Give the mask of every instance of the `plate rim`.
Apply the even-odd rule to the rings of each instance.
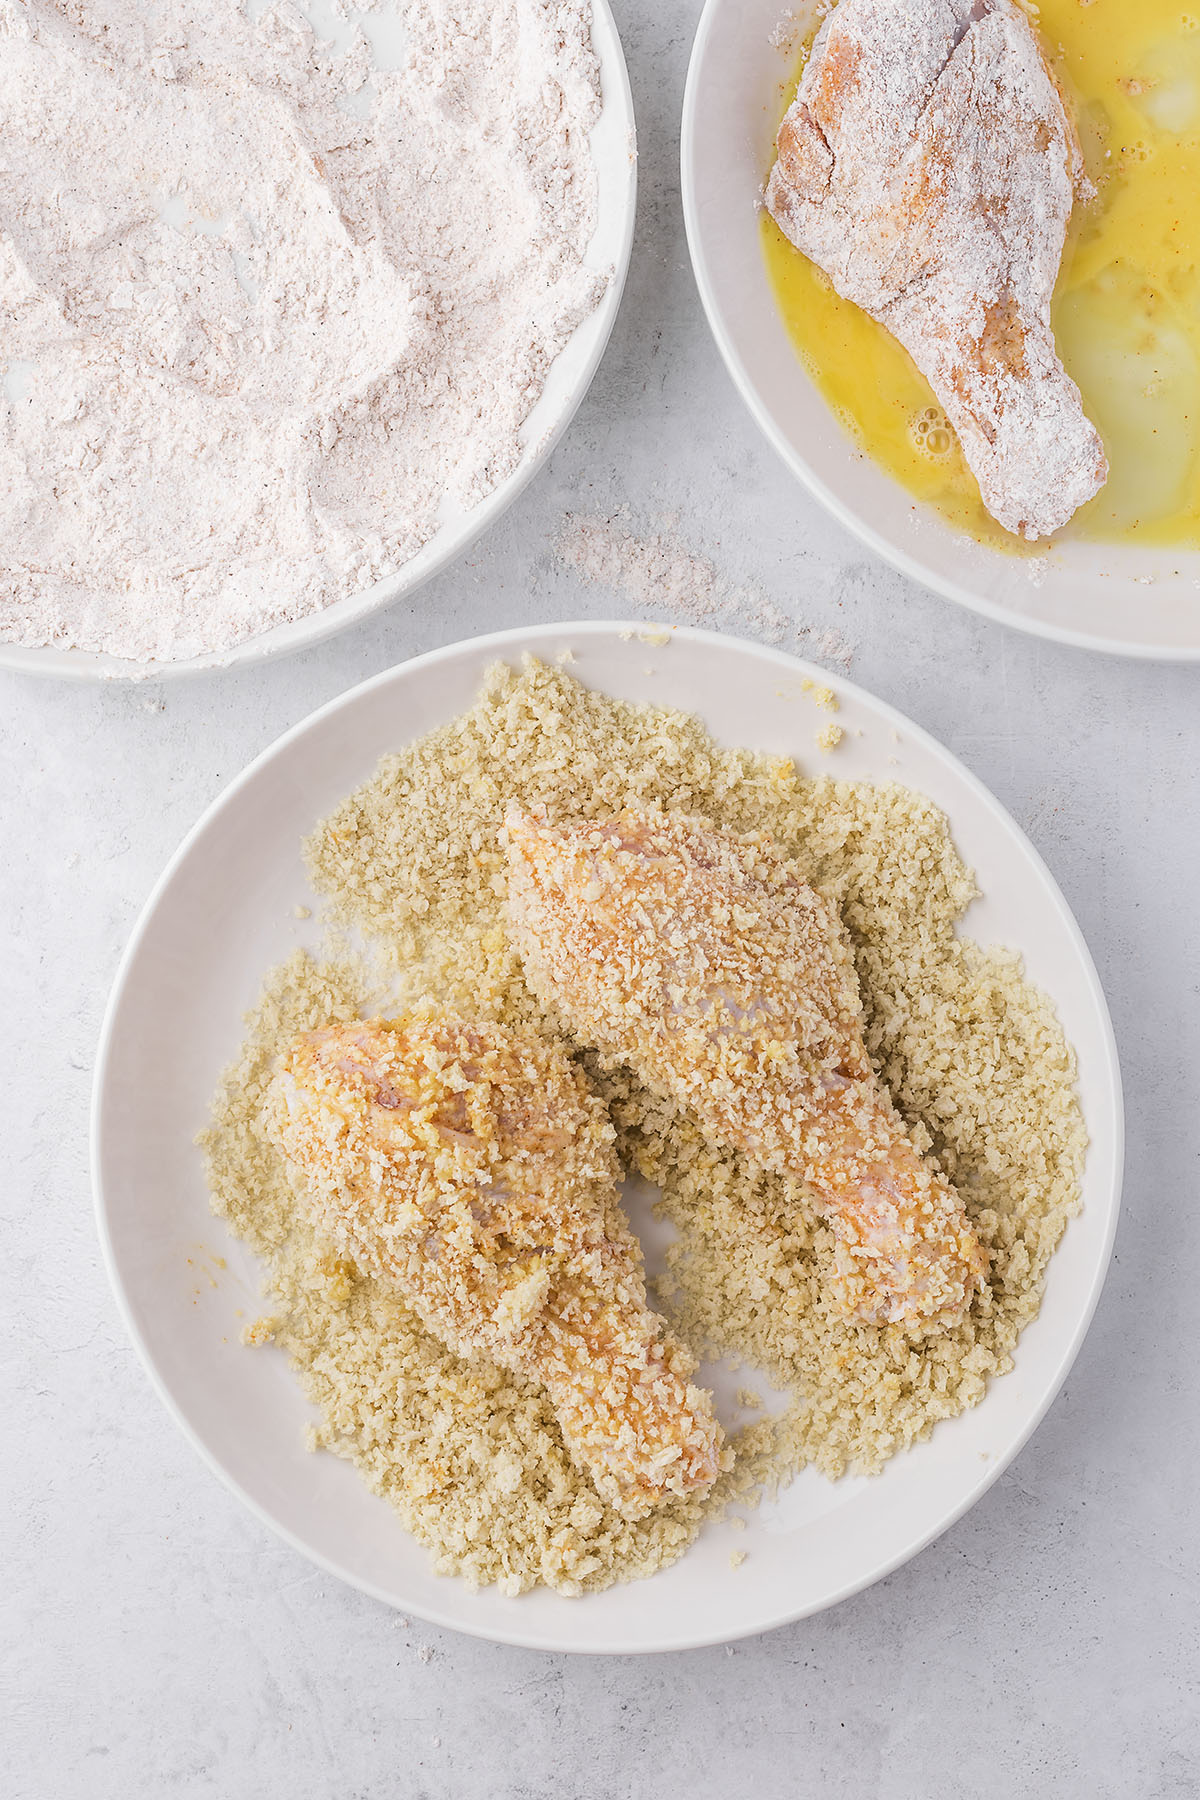
[[[1089,1203],[1108,1207],[1088,1295],[1068,1341],[1046,1382],[1044,1394],[1013,1441],[988,1461],[959,1503],[906,1545],[824,1597],[713,1635],[666,1634],[652,1642],[617,1638],[600,1646],[558,1639],[544,1630],[470,1623],[439,1608],[396,1599],[390,1591],[348,1569],[285,1526],[243,1488],[195,1430],[167,1386],[136,1322],[109,1230],[103,1163],[107,1079],[117,1016],[128,980],[161,900],[204,832],[268,764],[285,755],[292,743],[339,712],[351,710],[364,696],[402,676],[452,660],[463,653],[504,655],[520,648],[536,653],[559,636],[638,639],[638,633],[661,631],[652,621],[588,620],[513,627],[444,645],[403,660],[325,701],[260,750],[205,807],[164,866],[138,913],[115,972],[103,1016],[94,1065],[89,1124],[89,1153],[94,1219],[106,1274],[123,1324],[154,1389],[178,1428],[211,1471],[273,1534],[325,1572],[378,1601],[446,1630],[513,1647],[577,1655],[664,1654],[753,1638],[833,1608],[902,1567],[960,1520],[1015,1460],[1058,1398],[1089,1330],[1110,1269],[1121,1208],[1125,1146],[1124,1101],[1118,1047],[1104,990],[1083,931],[1039,851],[992,791],[936,737],[888,703],[838,673],[833,678],[846,697],[866,702],[888,724],[948,763],[986,810],[1022,843],[1074,947],[1097,1018],[1106,1099],[1111,1107],[1112,1161],[1105,1193]],[[770,666],[827,682],[831,672],[787,651],[721,632],[679,625],[671,636],[726,651],[733,647]]]
[[[695,172],[701,68],[717,18],[730,7],[731,0],[705,0],[689,58],[682,111],[679,154],[683,216],[692,272],[708,327],[737,393],[761,432],[791,473],[843,528],[892,568],[932,592],[1004,627],[1075,648],[1126,660],[1184,664],[1200,662],[1200,641],[1190,646],[1164,646],[1115,638],[1058,624],[1010,609],[929,568],[916,556],[876,531],[867,519],[848,505],[824,482],[816,465],[803,455],[775,423],[724,320],[709,271],[709,258],[703,246]]]
[[[449,541],[416,576],[406,580],[404,572],[436,545],[437,534],[390,578],[390,591],[380,595],[370,586],[308,614],[249,636],[227,649],[168,662],[134,660],[65,645],[23,645],[0,640],[0,668],[29,678],[84,683],[159,682],[245,671],[309,650],[412,597],[467,554],[510,509],[549,460],[587,397],[608,347],[624,297],[632,255],[638,211],[638,159],[636,114],[624,46],[609,0],[592,0],[592,47],[597,63],[602,107],[589,133],[589,138],[610,106],[619,107],[618,128],[628,136],[628,159],[620,239],[606,290],[554,357],[546,377],[569,348],[577,333],[592,325],[596,338],[579,372],[575,387],[554,423],[525,445],[517,468],[465,515],[461,534]],[[307,626],[299,640],[277,640],[276,633]],[[607,40],[607,57],[597,41],[597,19]],[[520,429],[526,431],[532,412]]]

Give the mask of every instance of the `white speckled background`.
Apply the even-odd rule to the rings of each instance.
[[[1200,1390],[1194,1312],[1200,1241],[1200,933],[1200,669],[1123,663],[1056,648],[973,619],[876,565],[797,490],[744,414],[709,340],[687,266],[676,171],[678,113],[698,0],[618,0],[641,131],[642,203],[630,285],[611,351],[554,462],[477,552],[406,606],[308,655],[234,678],[101,690],[0,677],[4,841],[0,869],[0,962],[9,1051],[4,1097],[2,1378],[4,1602],[0,1623],[0,1790],[12,1800],[130,1800],[130,1796],[285,1796],[292,1800],[627,1800],[676,1795],[922,1800],[1043,1794],[1070,1800],[1184,1800],[1200,1791],[1197,1488],[1200,1484]],[[1026,826],[1077,911],[1105,981],[1124,1061],[1130,1131],[1126,1198],[1115,1263],[1092,1331],[1064,1393],[1023,1455],[970,1515],[904,1570],[834,1612],[743,1645],[655,1659],[576,1660],[489,1646],[409,1622],[325,1578],[268,1534],[206,1471],[153,1396],[108,1294],[92,1224],[86,1134],[91,1062],[106,992],[126,935],[159,868],[200,811],[251,755],[323,700],[409,654],[492,626],[627,610],[558,567],[552,547],[564,510],[602,511],[626,502],[649,529],[677,511],[680,533],[733,580],[756,580],[780,607],[858,641],[853,675],[952,746]]]

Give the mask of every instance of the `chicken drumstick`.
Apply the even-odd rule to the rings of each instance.
[[[690,1359],[647,1305],[640,1248],[618,1210],[619,1171],[606,1111],[562,1050],[527,1031],[447,1020],[414,1020],[402,1025],[377,1020],[310,1033],[293,1043],[272,1083],[267,1106],[268,1133],[302,1178],[302,1193],[323,1231],[363,1272],[398,1286],[426,1325],[460,1355],[483,1350],[504,1367],[543,1383],[556,1409],[569,1453],[591,1476],[600,1495],[632,1519],[642,1517],[671,1496],[705,1491],[720,1472],[722,1435],[708,1394],[689,1384]]]
[[[553,829],[538,817],[509,813],[509,912],[528,979],[580,1041],[631,1067],[647,1087],[686,1104],[712,1142],[741,1151],[760,1167],[799,1176],[811,1189],[836,1234],[835,1291],[843,1311],[865,1323],[900,1322],[920,1330],[957,1323],[982,1281],[985,1256],[958,1194],[920,1155],[869,1061],[851,952],[833,905],[803,881],[770,840],[739,839],[701,820],[649,810]]]
[[[1033,539],[1059,530],[1108,478],[1104,449],[1056,352],[1049,313],[1075,191],[1085,185],[1077,137],[1028,17],[1013,0],[841,0],[817,36],[794,102],[784,120],[765,204],[787,237],[828,275],[837,291],[887,327],[929,380],[956,431],[987,508],[1007,530]]]

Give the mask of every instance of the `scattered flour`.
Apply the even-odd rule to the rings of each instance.
[[[290,0],[246,8],[229,0],[0,0],[0,639],[76,646],[148,662],[220,651],[279,622],[300,617],[393,573],[435,533],[445,504],[473,505],[518,464],[521,427],[539,396],[550,362],[606,285],[582,265],[595,221],[595,181],[587,134],[600,106],[588,0],[393,0],[404,49],[397,56],[376,12],[356,15],[338,0],[323,43]]]
[[[802,4],[785,10],[771,33],[768,42],[789,62],[798,56],[805,40],[832,9],[833,0],[802,0]]]
[[[767,642],[797,648],[815,659],[848,670],[853,659],[853,647],[839,630],[798,622],[755,585],[735,585],[722,576],[709,558],[688,548],[675,534],[677,517],[664,518],[658,531],[642,537],[635,532],[628,508],[623,506],[610,516],[567,515],[556,547],[561,560],[588,581],[601,584],[627,597],[640,611],[696,625],[724,625],[753,634]]]

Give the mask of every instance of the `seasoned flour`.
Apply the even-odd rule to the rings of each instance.
[[[221,651],[275,623],[300,617],[393,572],[432,536],[447,498],[470,506],[517,466],[522,425],[540,394],[549,364],[605,285],[581,261],[594,228],[595,186],[587,135],[599,107],[588,0],[397,0],[404,49],[379,30],[382,15],[323,10],[326,43],[287,0],[263,10],[216,0],[0,0],[0,637],[29,645],[63,644],[151,662]]]

